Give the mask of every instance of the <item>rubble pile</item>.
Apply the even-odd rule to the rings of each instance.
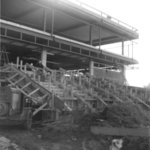
[[[117,127],[127,127],[131,128],[138,127],[146,127],[150,126],[150,112],[142,107],[142,106],[129,103],[124,103],[120,104],[112,104],[112,105],[105,108],[103,112],[97,113],[87,114],[77,115],[77,113],[74,117],[75,122],[79,124],[79,126],[84,127],[84,129],[88,128],[92,125],[106,126]]]
[[[90,127],[93,126],[98,125],[96,126],[114,127],[118,127],[135,128],[146,127],[150,127],[150,111],[145,108],[141,105],[137,105],[129,103],[120,104],[113,104],[110,106],[104,109],[104,111],[99,113],[85,114],[75,116],[75,124],[76,122],[79,126],[79,129],[86,132],[90,131]],[[122,150],[149,150],[150,143],[148,138],[141,137],[137,137],[124,136],[120,137],[119,137],[124,139],[123,147]],[[117,136],[113,135],[115,136],[104,136],[105,138],[107,137],[111,139],[116,138],[118,138]]]
[[[145,127],[150,126],[150,112],[143,108],[142,107],[142,106],[129,103],[125,104],[114,104],[108,108],[106,116],[107,122],[109,122],[110,125],[116,127]]]
[[[1,136],[0,139],[0,150],[21,150],[18,145],[17,145],[8,139],[8,138]]]

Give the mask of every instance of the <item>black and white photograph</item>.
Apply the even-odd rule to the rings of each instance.
[[[0,150],[150,150],[150,72],[149,68],[150,62],[150,16],[149,0],[47,0],[0,0]]]

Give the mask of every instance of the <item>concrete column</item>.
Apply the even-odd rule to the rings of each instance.
[[[46,31],[47,18],[46,8],[43,8],[43,30]]]
[[[54,21],[55,17],[55,12],[53,7],[52,9],[52,18],[51,22],[52,20],[51,27],[51,34],[53,37],[54,29],[54,23],[55,19]]]
[[[90,75],[93,76],[94,74],[94,61],[90,61],[89,69],[90,71]]]
[[[133,58],[133,41],[131,41],[132,43],[132,60]]]
[[[122,41],[122,55],[124,55],[124,41]]]
[[[91,46],[92,44],[92,26],[90,24],[89,29],[89,42]]]
[[[101,27],[99,27],[99,50],[101,50]]]
[[[121,71],[124,82],[126,82],[126,78],[125,71],[125,66],[123,65],[121,69]]]
[[[47,65],[47,50],[43,49],[45,50],[42,50],[41,57],[42,65],[46,67]]]

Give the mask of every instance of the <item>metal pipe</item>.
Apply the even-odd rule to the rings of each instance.
[[[92,44],[92,26],[90,24],[89,29],[89,40],[91,46]]]
[[[43,24],[43,29],[46,33],[46,29],[47,19],[47,15],[46,8],[43,8],[43,17],[44,15]]]
[[[52,10],[52,17],[51,30],[51,36],[53,36],[54,30],[54,18],[55,12],[53,7]]]
[[[122,41],[122,55],[124,55],[124,41]]]

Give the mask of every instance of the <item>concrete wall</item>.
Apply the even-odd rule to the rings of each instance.
[[[110,79],[121,83],[124,83],[125,80],[123,75],[122,72],[110,71],[105,69],[101,69],[96,67],[94,67],[94,76],[102,78]]]

